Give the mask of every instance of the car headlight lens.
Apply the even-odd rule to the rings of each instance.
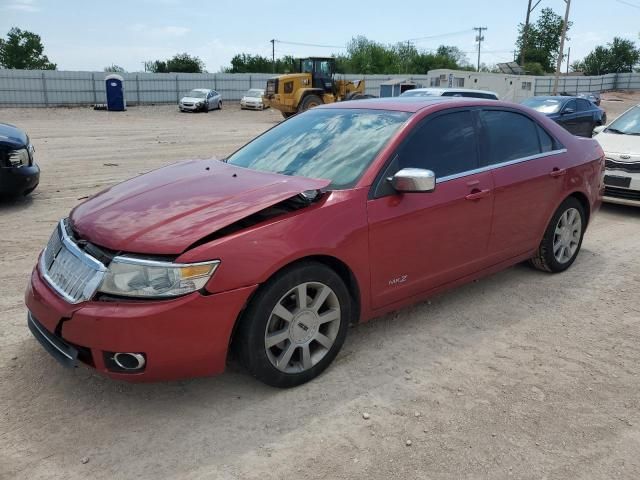
[[[29,165],[30,161],[29,160],[29,154],[27,148],[22,148],[9,152],[8,157],[9,167],[17,167]]]
[[[196,105],[200,106],[204,105],[204,102],[202,101],[200,101],[196,103],[198,104]]]
[[[182,295],[199,290],[204,286],[214,273],[220,263],[218,260],[209,262],[202,262],[190,264],[181,264],[148,260],[126,257],[115,257],[109,265],[108,270],[98,290],[103,293],[121,296],[138,297],[170,297]]]

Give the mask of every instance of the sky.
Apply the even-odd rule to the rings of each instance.
[[[37,33],[42,37],[46,55],[62,70],[101,70],[108,65],[117,64],[129,71],[142,71],[144,60],[166,59],[182,51],[200,57],[210,72],[218,72],[229,63],[234,54],[243,52],[271,57],[271,39],[276,39],[276,56],[289,55],[297,56],[339,54],[352,37],[359,35],[387,44],[411,40],[418,49],[435,49],[442,44],[457,46],[467,54],[469,61],[475,64],[477,52],[473,27],[487,27],[481,61],[487,64],[511,61],[519,23],[524,22],[528,0],[479,1],[475,0],[438,1],[428,0],[405,0],[401,2],[372,0],[356,1],[293,2],[289,0],[218,0],[214,1],[194,0],[0,0],[0,35],[4,36],[14,26]],[[609,42],[615,35],[640,42],[640,0],[572,0],[570,16],[573,26],[570,32],[571,62],[589,53],[595,46]],[[544,6],[564,15],[565,0],[542,0],[532,15],[534,20]]]

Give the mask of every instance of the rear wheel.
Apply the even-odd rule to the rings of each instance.
[[[309,262],[296,265],[276,275],[259,290],[242,316],[235,341],[242,362],[253,376],[267,384],[278,387],[294,387],[315,378],[332,362],[344,342],[351,317],[351,298],[343,281],[333,270],[323,264]]]
[[[322,100],[319,96],[311,94],[306,96],[298,106],[298,112],[303,112],[309,109],[317,106],[323,104]]]
[[[584,209],[578,200],[573,197],[569,197],[558,207],[547,228],[536,254],[530,261],[531,265],[540,270],[555,273],[564,271],[574,262],[580,250],[586,226],[586,217]]]

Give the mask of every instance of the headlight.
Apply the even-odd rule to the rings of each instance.
[[[139,297],[168,297],[177,296],[193,292],[203,288],[220,264],[219,260],[189,264],[181,264],[124,257],[115,257],[110,264],[107,272],[98,290],[103,293],[122,296]]]
[[[196,103],[198,104],[196,105],[200,106],[204,105],[204,102],[202,101],[200,101]]]
[[[17,167],[29,165],[29,154],[26,148],[15,150],[9,152],[8,157],[9,167]]]

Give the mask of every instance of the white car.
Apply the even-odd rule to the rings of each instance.
[[[594,128],[595,138],[599,142],[605,153],[606,161],[606,169],[604,181],[605,185],[605,192],[603,200],[608,202],[636,206],[640,206],[640,105],[636,105],[624,113],[606,127],[602,126]]]
[[[266,108],[263,101],[264,89],[250,89],[245,93],[240,102],[241,109],[245,109],[262,110]]]
[[[481,98],[495,100],[499,99],[497,93],[491,91],[460,88],[418,88],[414,89],[408,90],[399,95],[402,97],[408,97],[423,96],[427,97],[432,96],[443,96],[462,97]]]
[[[208,112],[209,110],[222,108],[222,100],[221,96],[217,91],[209,89],[193,89],[188,94],[181,98],[178,105],[180,111],[201,111]]]

